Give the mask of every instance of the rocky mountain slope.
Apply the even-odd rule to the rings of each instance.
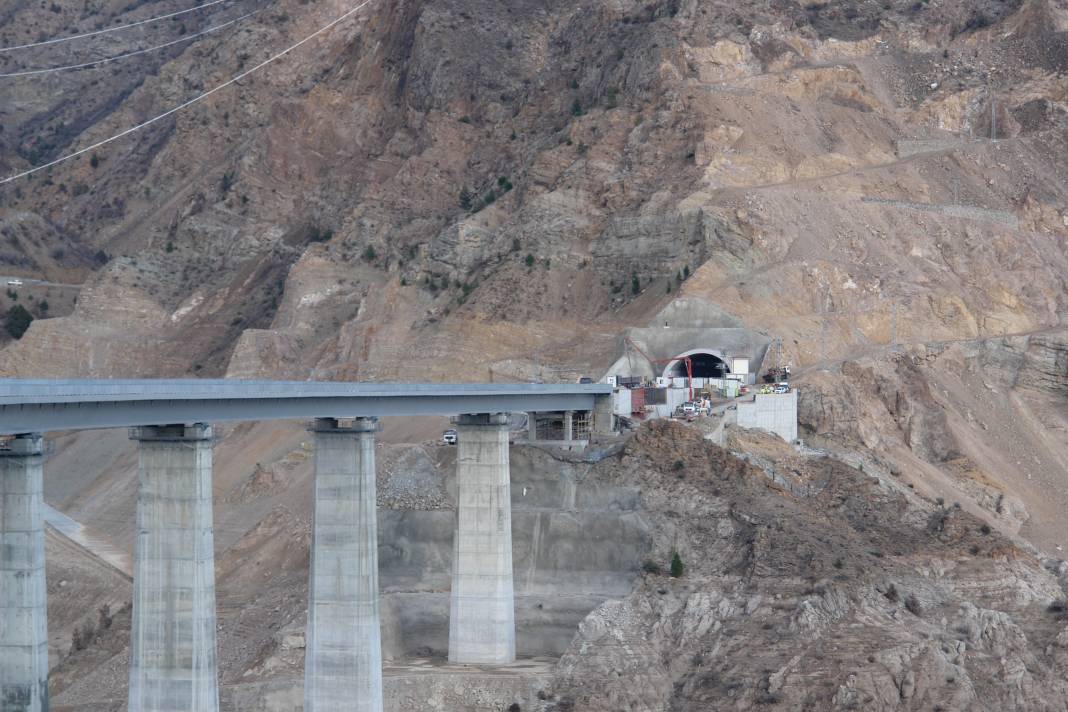
[[[804,457],[764,436],[731,443],[747,453],[748,464],[712,446],[692,430],[676,424],[655,424],[636,435],[620,462],[598,470],[597,480],[641,486],[654,528],[654,560],[665,561],[676,548],[688,567],[682,579],[649,574],[628,598],[604,604],[587,618],[557,668],[555,709],[1025,710],[1056,709],[1064,705],[1065,685],[1057,672],[1063,655],[1063,565],[1020,547],[954,505],[923,500],[891,476],[873,475],[826,457]]]
[[[847,353],[861,343],[886,340],[894,309],[902,342],[1020,333],[1058,323],[1064,202],[1056,160],[1063,147],[1063,10],[1054,2],[805,3],[511,3],[379,1],[331,33],[201,104],[84,158],[5,188],[3,219],[22,272],[80,272],[88,284],[70,321],[42,321],[1,359],[5,373],[210,374],[404,378],[411,371],[483,379],[491,366],[524,376],[536,359],[606,364],[617,323],[640,320],[689,272],[696,276],[686,289],[706,295],[748,323],[786,337],[799,363]],[[281,1],[268,5],[221,5],[182,18],[190,34],[259,8],[236,28],[99,70],[44,75],[46,80],[5,79],[4,164],[10,172],[65,153],[168,109],[322,25],[345,6]],[[6,41],[19,44],[74,22],[85,26],[137,19],[173,7],[165,3],[120,7],[56,3],[57,14],[17,4],[4,25]],[[7,69],[63,63],[78,54],[75,42],[5,55]],[[172,25],[100,39],[107,52],[173,37]],[[400,357],[419,343],[418,362]]]
[[[594,612],[545,684],[558,708],[690,709],[787,703],[801,709],[1042,709],[1063,706],[1063,691],[1050,673],[1057,663],[1057,565],[1028,547],[1055,557],[1068,540],[1067,333],[1061,323],[1066,293],[1068,4],[1064,0],[592,1],[375,0],[356,17],[202,103],[81,158],[0,188],[0,273],[82,285],[77,298],[53,296],[23,337],[0,348],[0,376],[208,376],[406,380],[493,380],[597,373],[619,356],[619,333],[648,321],[676,296],[706,300],[755,331],[778,337],[797,372],[805,443],[865,469],[822,463],[814,482],[794,481],[806,469],[766,443],[735,442],[734,451],[765,467],[771,490],[751,470],[668,431],[645,435],[627,457],[596,475],[642,491],[659,559],[677,537],[693,576],[674,584],[650,575],[629,595]],[[311,33],[353,6],[334,0],[226,1],[174,19],[92,39],[0,53],[0,74],[85,61],[189,37],[187,42],[94,69],[0,80],[0,174],[8,175],[92,144],[188,100]],[[259,426],[235,437],[218,466],[219,496],[234,498],[219,548],[236,591],[255,579],[255,550],[279,531],[301,531],[308,495],[289,481],[303,433]],[[133,527],[129,444],[75,436],[62,440],[49,500],[125,542]],[[0,46],[7,47],[187,9],[184,3],[53,0],[48,6],[18,1],[0,7]],[[268,615],[224,643],[232,681],[263,664],[280,639],[255,633]],[[290,566],[270,601],[299,622],[302,553],[267,548]],[[658,448],[677,448],[709,466],[696,482],[668,478]],[[99,671],[101,700],[113,699],[120,662]],[[629,665],[649,675],[609,686],[603,675]],[[705,516],[670,511],[681,486]],[[741,656],[743,646],[769,652],[723,668],[722,650]],[[193,35],[255,11],[225,31]],[[277,664],[296,671],[294,648]]]

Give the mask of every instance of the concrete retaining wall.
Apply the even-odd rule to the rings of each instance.
[[[998,223],[1016,229],[1019,223],[1017,216],[1013,212],[994,210],[971,206],[947,204],[936,204],[920,203],[872,197],[863,197],[861,202],[936,213],[949,217]]]
[[[749,403],[739,403],[737,409],[737,423],[739,427],[759,429],[777,434],[789,443],[797,439],[797,390],[784,394],[757,394],[754,401]]]

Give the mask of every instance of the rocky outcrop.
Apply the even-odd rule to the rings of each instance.
[[[1047,649],[1059,628],[1048,629],[1060,610],[1048,604],[1064,595],[1053,572],[969,515],[919,500],[892,479],[877,485],[865,473],[824,460],[797,461],[796,456],[762,450],[778,466],[823,484],[800,496],[771,483],[761,471],[741,465],[678,424],[644,428],[620,464],[598,470],[597,477],[642,482],[651,519],[666,515],[657,550],[662,557],[676,547],[687,567],[679,579],[651,572],[627,599],[605,603],[589,615],[558,665],[552,693],[557,708],[662,710],[751,709],[772,704],[786,709],[969,710],[978,705],[1007,710],[1040,710],[1057,704],[1067,689],[1057,672],[1058,643]],[[695,539],[716,543],[693,549]],[[668,501],[688,503],[668,510]],[[679,456],[680,469],[666,459]]]
[[[1050,395],[1063,397],[1068,394],[1068,333],[1061,332],[1032,335],[1028,340],[1026,352],[1019,373],[1017,384],[1020,388],[1037,391]]]

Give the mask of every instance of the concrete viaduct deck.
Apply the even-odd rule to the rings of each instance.
[[[456,511],[448,652],[451,663],[503,665],[515,660],[515,610],[512,558],[508,412],[589,411],[594,432],[608,434],[614,429],[610,386],[598,384],[384,384],[211,380],[0,380],[0,435],[7,436],[0,445],[0,712],[48,712],[47,588],[45,584],[42,431],[127,427],[140,448],[128,704],[128,712],[219,712],[212,500],[212,422],[311,418],[315,452],[314,513],[306,635],[305,712],[383,712],[379,607],[374,439],[379,416],[458,415]]]
[[[611,395],[611,386],[600,384],[391,384],[297,381],[213,380],[22,380],[0,379],[0,436],[21,433],[202,422],[250,421],[328,417],[363,417],[466,414],[475,413],[592,410],[595,397]]]

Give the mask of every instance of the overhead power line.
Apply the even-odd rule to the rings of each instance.
[[[0,186],[54,166],[127,136],[195,104],[217,92],[232,85],[284,56],[345,20],[374,0],[365,0],[363,2],[301,40],[225,82],[165,112],[103,140],[44,164],[0,180]]]
[[[130,52],[112,57],[77,64],[29,70],[0,74],[0,78],[9,78],[43,74],[48,73],[92,67],[102,65],[134,56],[163,49],[175,45],[193,40],[201,36],[226,28],[260,12],[260,10],[256,10],[227,22],[181,38],[159,45]]]
[[[224,2],[228,2],[230,0],[211,0],[211,1],[189,9],[171,13],[131,23],[82,34],[8,47],[0,48],[0,53],[71,41],[114,32],[159,21],[189,13]]]

